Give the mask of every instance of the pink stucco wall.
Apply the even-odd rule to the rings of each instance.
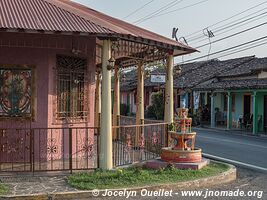
[[[14,119],[2,120],[0,118],[0,129],[31,128],[39,128],[82,127],[94,127],[94,121],[95,89],[95,47],[96,41],[95,37],[69,36],[59,35],[28,34],[19,33],[8,33],[0,32],[0,65],[31,65],[36,67],[36,75],[35,79],[36,83],[36,92],[35,96],[36,102],[35,117],[33,121],[19,121]],[[71,53],[72,47],[81,51],[78,57],[87,59],[88,67],[88,104],[89,109],[88,120],[82,123],[71,123],[65,122],[55,123],[54,117],[55,117],[54,101],[56,93],[55,69],[56,65],[56,55],[76,56]],[[56,142],[59,147],[58,151],[59,159],[65,158],[62,154],[68,154],[69,144],[69,132],[61,129],[60,131],[55,131],[51,136],[51,130],[42,130],[38,133],[34,135],[34,140],[35,158],[39,162],[49,159],[47,148]],[[72,141],[74,151],[80,151],[84,144],[88,144],[94,141],[93,130],[88,130],[81,132],[81,130],[75,130]],[[1,162],[12,162],[8,158],[9,156],[0,152]],[[7,134],[6,138],[8,141],[8,137],[12,137],[12,134]],[[20,159],[28,160],[27,156]],[[25,147],[22,147],[21,151],[25,151]],[[58,155],[52,155],[56,158]],[[89,138],[90,142],[87,141]]]
[[[29,37],[21,34],[0,33],[1,42],[0,43],[0,64],[5,65],[32,65],[36,67],[36,107],[35,118],[31,123],[23,121],[33,128],[37,127],[42,128],[66,126],[94,126],[94,102],[95,80],[94,74],[95,70],[95,38],[76,37],[74,38],[75,44],[73,44],[73,37],[69,36],[46,36],[42,37],[33,34]],[[71,53],[72,45],[74,45],[83,52],[79,57],[86,58],[88,63],[88,93],[89,111],[88,122],[83,124],[53,123],[53,115],[54,117],[53,108],[53,98],[56,94],[55,79],[56,55],[75,56]],[[14,120],[1,121],[0,128],[6,126],[16,128],[16,123],[10,123]],[[23,47],[24,44],[27,47]],[[32,47],[28,46],[32,45]]]

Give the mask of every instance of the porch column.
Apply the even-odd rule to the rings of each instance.
[[[95,127],[100,127],[100,123],[101,107],[101,71],[99,71],[101,70],[97,71],[96,78],[96,83],[95,102],[96,100],[95,105]]]
[[[101,92],[102,90],[101,101],[101,108],[103,112],[101,113],[100,122],[101,126],[100,127],[100,153],[99,157],[100,161],[100,168],[103,169],[109,170],[113,168],[112,155],[112,110],[111,101],[111,71],[107,69],[108,64],[109,64],[108,60],[110,59],[111,55],[111,41],[109,40],[103,40],[102,55],[102,85]]]
[[[215,110],[214,99],[215,95],[216,94],[212,93],[211,98],[211,128],[214,128],[215,126]]]
[[[191,108],[190,106],[191,110],[191,113],[190,113],[193,117],[194,113],[194,101],[193,90],[191,90],[190,95],[190,102]]]
[[[258,101],[257,92],[254,92],[253,97],[253,134],[257,134],[258,132],[258,122],[257,124],[258,118],[257,120],[258,112]]]
[[[140,125],[144,124],[144,64],[143,62],[139,62],[137,72],[138,70],[137,83],[137,87],[136,112],[136,125]],[[142,129],[137,128],[136,133],[136,144],[138,144],[140,138],[140,134],[142,134]]]
[[[229,131],[232,127],[232,93],[230,92],[229,91],[227,96],[228,98],[228,102],[227,117],[227,128]]]
[[[119,126],[120,124],[119,118],[120,116],[120,83],[119,70],[119,66],[117,65],[115,65],[114,80],[114,97],[113,114],[113,126]],[[113,139],[117,139],[118,137],[118,129],[114,129],[113,135]]]
[[[167,57],[166,75],[165,93],[165,104],[164,117],[164,121],[170,124],[173,123],[173,119],[174,115],[173,110],[173,64],[174,58],[172,54],[169,54]]]

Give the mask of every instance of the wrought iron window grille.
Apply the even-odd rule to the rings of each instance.
[[[75,119],[83,121],[86,120],[88,114],[87,103],[88,105],[87,81],[87,63],[86,59],[79,58],[75,57],[65,56],[57,56],[56,79],[57,77],[57,111],[56,116],[58,120],[64,120],[71,121]]]

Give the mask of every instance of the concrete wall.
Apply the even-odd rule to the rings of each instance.
[[[232,114],[233,121],[234,120],[238,120],[240,115],[243,115],[243,94],[241,93],[235,93],[235,110]]]

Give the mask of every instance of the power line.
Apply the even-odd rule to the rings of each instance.
[[[257,15],[256,16],[250,17],[252,15],[256,14],[267,9],[267,7],[264,8],[259,10],[257,10],[257,11],[246,16],[239,18],[241,19],[236,20],[233,21],[224,25],[218,27],[212,30],[215,32],[218,32],[224,29],[225,29],[225,26],[227,26],[226,28],[233,26],[238,24],[241,23],[248,21],[255,18],[263,15],[267,13],[267,12],[264,12]],[[245,19],[242,21],[238,22],[239,20],[243,20],[242,19]],[[249,17],[251,18],[246,19],[243,18],[247,18],[248,17]]]
[[[205,2],[209,0],[205,0],[201,1],[197,2],[198,3],[191,4],[187,6],[180,8],[170,11],[160,14],[160,13],[152,15],[154,16],[149,16],[145,18],[143,18],[140,22],[139,20],[138,24],[153,18],[169,14],[175,12],[186,9],[187,8],[189,8]]]
[[[246,12],[262,5],[266,3],[267,3],[267,1],[265,1],[261,3],[251,7],[238,13],[227,18],[213,24],[208,26],[208,27],[205,28],[209,28],[217,25],[223,22],[228,21],[228,20],[240,15]],[[196,31],[185,36],[183,37],[188,37],[192,35],[194,35],[200,32],[202,32],[203,29]]]
[[[215,36],[217,36],[222,35],[228,32],[243,26],[255,21],[259,20],[257,19],[255,19],[251,21],[244,24],[240,25],[236,27],[234,27],[230,29],[220,33]],[[193,44],[202,42],[206,40],[207,39],[203,39],[198,41],[193,43]],[[258,19],[260,19],[267,16],[267,13],[266,15],[260,18]]]
[[[175,0],[171,2],[164,6],[149,14],[133,22],[135,24],[137,24],[143,22],[143,20],[144,20],[149,17],[153,16],[162,12],[179,3],[183,1],[184,0]]]
[[[254,43],[256,42],[267,38],[267,36],[263,36],[265,37],[258,38],[244,43],[234,46],[218,51],[210,54],[209,55],[209,56],[218,54],[219,53],[220,53],[234,49],[248,44]],[[193,59],[191,59],[184,62],[189,62],[203,58],[207,57],[208,55],[203,55],[205,56],[201,56]]]
[[[152,18],[161,16],[165,15],[178,11],[191,7],[193,7],[194,6],[205,2],[209,0],[202,0],[204,1],[200,1],[193,4],[191,4],[187,6],[180,8],[170,11],[160,14],[154,16],[146,19],[145,21]]]
[[[232,37],[243,33],[254,29],[257,28],[258,28],[267,24],[267,22],[265,22],[260,24],[259,24],[255,26],[249,28],[235,33],[219,39],[212,42],[211,42],[211,44],[227,39]],[[210,43],[205,43],[207,44],[204,44],[200,46],[196,47],[196,49],[201,48],[210,44]]]
[[[156,0],[152,0],[148,2],[135,10],[123,18],[124,19],[125,19],[133,15],[148,5],[155,1]]]
[[[215,58],[219,58],[235,54],[241,52],[252,49],[253,48],[254,48],[267,44],[267,41],[267,40],[263,40],[266,41],[266,42],[263,42],[259,44],[250,46],[245,48],[243,48],[239,50],[231,52],[232,53],[225,54],[221,56]]]
[[[230,25],[225,27],[221,26],[220,29],[216,29],[212,31],[215,33],[217,33],[223,30],[225,30],[225,31],[219,34],[216,34],[216,36],[221,35],[232,30],[240,27],[250,23],[257,20],[261,19],[267,16],[267,12],[262,12],[264,13],[261,13],[257,15],[241,21],[234,24],[232,24],[234,22],[231,22],[225,25],[231,24],[233,25]],[[188,39],[188,41],[192,41],[191,42],[204,37],[205,36],[201,35],[200,36],[190,39]],[[227,28],[231,28],[230,30],[226,30],[224,29],[229,29]],[[204,41],[205,40],[202,40],[198,42]],[[267,9],[267,7],[265,8],[263,9]],[[240,20],[239,18],[238,22]],[[258,18],[255,17],[260,17]],[[243,22],[248,22],[246,23]],[[242,17],[241,19],[243,19]],[[245,24],[242,24],[243,23]],[[242,25],[239,25],[240,24]],[[240,26],[237,26],[238,25]],[[238,27],[235,27],[236,26]]]

